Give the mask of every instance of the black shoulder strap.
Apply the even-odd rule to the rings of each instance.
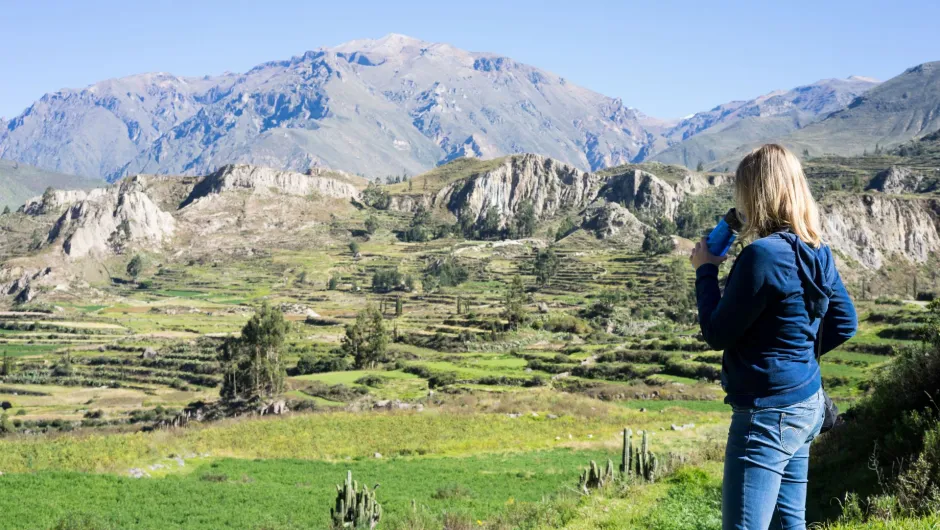
[[[818,362],[822,354],[823,327],[824,321],[825,316],[821,316],[816,338],[816,350],[815,355]]]

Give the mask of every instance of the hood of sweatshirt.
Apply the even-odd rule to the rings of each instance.
[[[828,267],[821,261],[819,252],[805,243],[796,235],[791,232],[781,232],[780,235],[791,244],[797,259],[797,267],[804,290],[804,299],[808,313],[811,318],[818,318],[825,315],[828,309],[830,298],[833,294]]]

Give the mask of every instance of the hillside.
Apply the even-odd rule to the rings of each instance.
[[[787,91],[778,91],[747,101],[730,102],[684,119],[666,134],[668,139],[678,143],[654,155],[651,159],[663,162],[695,167],[700,163],[707,165],[724,157],[739,147],[782,137],[826,117],[831,113],[841,109],[880,83],[869,78],[854,76],[846,79],[828,79]]]
[[[30,198],[41,194],[50,186],[57,189],[87,189],[106,184],[103,181],[48,171],[15,162],[0,159],[0,209],[7,207],[15,210]]]
[[[873,88],[841,110],[834,112],[824,119],[788,134],[743,143],[725,156],[712,158],[707,168],[732,168],[749,151],[764,141],[771,140],[781,143],[796,152],[811,156],[854,156],[877,152],[882,153],[940,130],[940,62],[930,62],[913,67]]]

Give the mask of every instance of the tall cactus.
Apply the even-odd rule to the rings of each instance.
[[[396,299],[395,313],[396,317],[398,317],[402,316],[403,312],[403,303],[402,298],[399,294]]]
[[[626,475],[631,468],[632,446],[632,430],[628,428],[623,430],[623,445],[622,449],[621,462],[619,470],[622,475]]]
[[[659,470],[659,463],[655,454],[649,450],[649,434],[645,431],[643,432],[640,447],[634,447],[632,441],[632,431],[626,428],[623,432],[624,439],[623,444],[620,471],[622,475],[645,479],[646,481],[653,482],[657,478]]]
[[[334,529],[350,528],[356,530],[375,529],[381,517],[382,511],[381,505],[376,501],[375,490],[370,491],[364,483],[360,492],[358,482],[353,481],[351,471],[347,471],[346,481],[341,485],[337,485],[337,495],[334,508],[330,509]]]
[[[583,471],[580,476],[579,483],[579,490],[585,494],[589,494],[590,490],[602,488],[613,481],[614,473],[614,469],[612,461],[608,459],[606,467],[602,472],[595,461],[591,461],[589,468]]]

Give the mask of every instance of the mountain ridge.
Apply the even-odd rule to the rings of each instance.
[[[663,120],[646,115],[619,99],[593,92],[555,74],[495,53],[466,51],[445,43],[432,43],[394,33],[379,39],[359,39],[330,48],[318,48],[287,59],[264,62],[244,72],[198,77],[182,77],[162,72],[140,74],[102,81],[82,89],[65,89],[45,95],[0,130],[0,157],[70,173],[115,179],[138,173],[205,175],[229,163],[247,163],[303,172],[312,167],[334,167],[374,177],[402,173],[417,174],[462,156],[488,158],[526,152],[536,152],[589,171],[648,159],[718,127],[730,127],[756,112],[745,103],[731,102],[684,120]],[[746,139],[787,132],[814,119],[821,109],[807,109],[798,119],[780,120],[777,128]],[[659,160],[694,165],[693,155],[680,160],[664,155]],[[868,78],[851,77],[842,84],[871,84]],[[779,95],[777,91],[761,97],[768,101]],[[708,117],[716,109],[725,115]],[[837,93],[830,101],[844,102]]]

